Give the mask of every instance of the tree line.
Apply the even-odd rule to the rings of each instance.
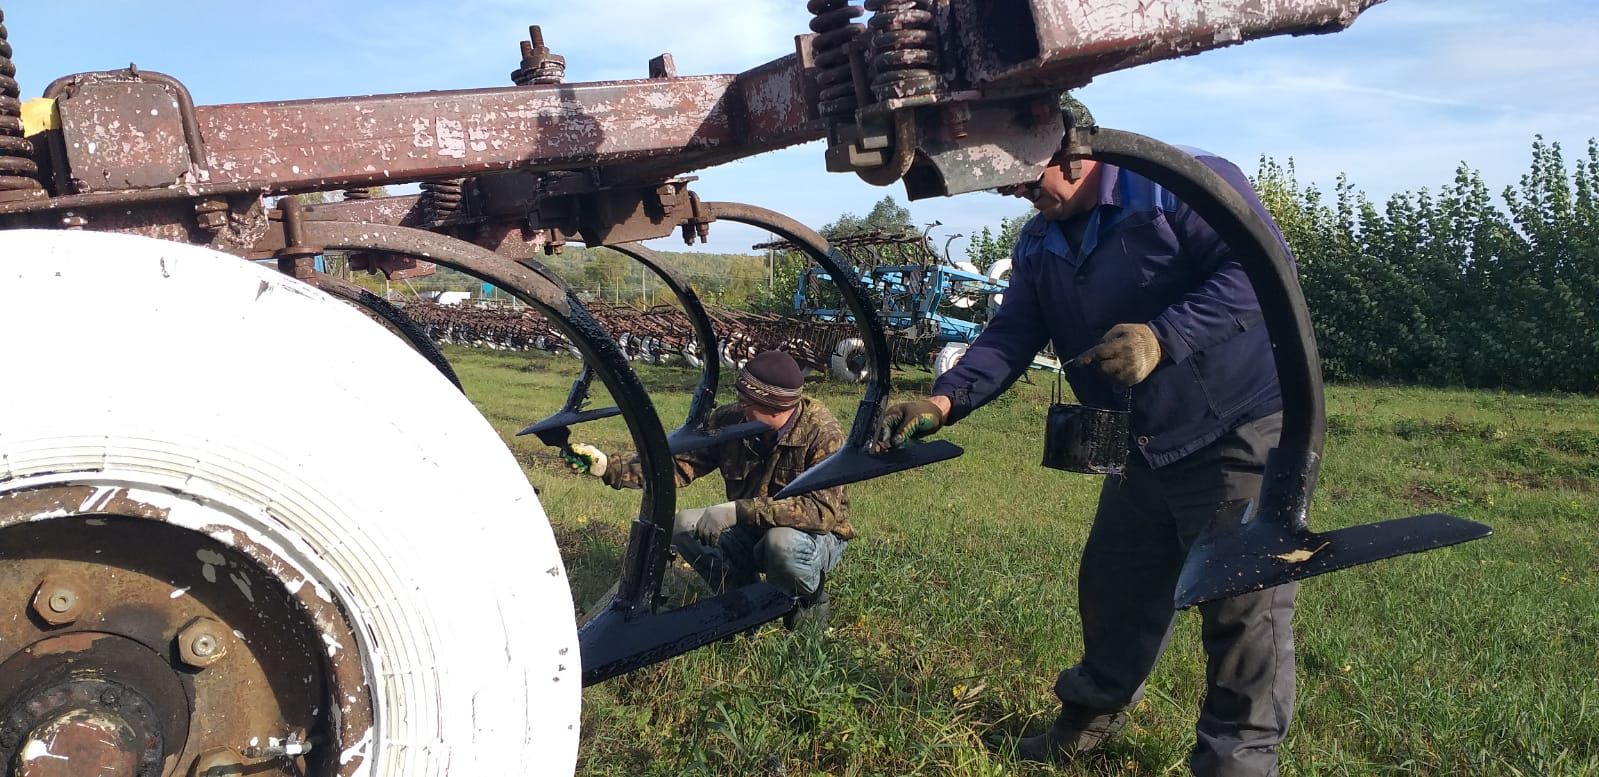
[[[1531,168],[1496,201],[1478,173],[1462,163],[1453,181],[1434,194],[1425,189],[1394,194],[1380,208],[1341,176],[1330,196],[1296,181],[1293,165],[1264,158],[1254,182],[1295,255],[1320,346],[1324,372],[1329,378],[1530,390],[1599,391],[1599,142],[1591,141],[1569,171],[1559,145],[1539,138],[1533,143]]]
[[[1463,163],[1436,195],[1425,188],[1391,195],[1380,207],[1340,175],[1330,195],[1296,180],[1294,165],[1263,157],[1253,182],[1295,256],[1328,379],[1527,390],[1599,391],[1599,141],[1592,141],[1568,169],[1560,144],[1534,140],[1530,169],[1496,198],[1479,173]],[[1005,220],[972,238],[967,257],[983,269],[1010,252],[1029,214]]]

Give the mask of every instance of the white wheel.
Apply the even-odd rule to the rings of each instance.
[[[126,636],[158,652],[178,653],[195,614],[224,621],[204,648],[232,644],[216,665],[193,673],[191,721],[176,773],[189,774],[212,732],[235,748],[302,728],[314,733],[309,775],[380,777],[572,774],[577,752],[581,673],[571,597],[551,529],[534,491],[500,438],[460,392],[398,339],[333,297],[273,271],[209,250],[152,239],[88,232],[0,230],[0,324],[12,379],[0,382],[0,544],[56,532],[136,566],[149,562],[158,595],[140,600],[141,569],[113,571],[95,556],[0,557],[0,580],[25,564],[70,564],[83,607],[111,606],[92,628],[116,633],[115,607],[143,607],[142,625]],[[299,707],[251,705],[252,695],[314,684],[327,683],[321,697]],[[260,620],[272,606],[310,631],[302,642]],[[24,646],[2,633],[0,663],[25,655]],[[219,684],[226,673],[258,671],[268,682]],[[302,648],[311,658],[272,668],[273,655]],[[6,585],[0,606],[17,597],[33,595]],[[15,616],[0,630],[33,628]],[[108,573],[118,581],[102,590],[94,582]]]
[[[831,374],[836,379],[848,382],[857,383],[865,381],[868,375],[869,367],[865,342],[861,337],[849,337],[839,340],[829,360]]]
[[[933,365],[933,373],[935,378],[942,375],[955,366],[964,355],[968,347],[966,343],[947,343],[934,358]]]
[[[691,340],[681,349],[680,354],[689,366],[697,370],[703,368],[704,362],[700,354],[701,344],[696,340]]]
[[[749,357],[745,355],[748,349],[741,344],[730,343],[725,341],[719,345],[719,353],[722,365],[726,369],[737,371],[743,368]]]
[[[987,275],[990,280],[999,281],[1008,279],[1012,268],[1012,262],[1010,258],[1001,258],[990,267]],[[1003,292],[991,294],[990,303],[990,315],[997,311],[1003,301]]]

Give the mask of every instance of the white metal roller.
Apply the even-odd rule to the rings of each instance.
[[[1012,260],[1007,257],[998,259],[989,269],[987,275],[990,280],[1008,280],[1012,267]],[[1004,292],[999,292],[991,295],[990,310],[990,316],[997,310],[1003,302]]]
[[[951,342],[943,346],[933,361],[933,373],[935,378],[940,376],[955,366],[965,354],[968,348],[968,344]]]
[[[869,364],[865,342],[861,337],[854,336],[840,339],[829,358],[830,371],[834,379],[854,383],[866,381],[869,371]]]
[[[700,369],[705,365],[700,353],[701,344],[696,340],[690,340],[680,351],[681,356],[689,366],[695,369]]]
[[[532,488],[498,435],[457,389],[398,339],[338,300],[276,272],[207,249],[136,237],[83,232],[0,230],[0,332],[5,333],[5,380],[0,382],[0,494],[50,483],[112,483],[172,495],[173,521],[216,537],[240,536],[281,548],[294,563],[273,571],[288,588],[311,584],[336,602],[355,625],[376,719],[369,736],[340,753],[340,762],[372,777],[572,774],[577,752],[581,670],[569,587],[549,524]]]

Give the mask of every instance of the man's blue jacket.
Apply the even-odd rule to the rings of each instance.
[[[1271,348],[1257,300],[1240,263],[1218,235],[1186,205],[1147,178],[1101,162],[1098,196],[1077,251],[1073,250],[1059,223],[1036,216],[1023,228],[1014,250],[1010,285],[998,312],[957,365],[937,380],[931,393],[951,398],[950,424],[1002,393],[1026,371],[1035,354],[1050,340],[1063,361],[1094,346],[1108,329],[1119,323],[1146,323],[1154,330],[1164,355],[1156,369],[1132,389],[1131,446],[1152,467],[1161,467],[1198,450],[1241,424],[1281,410],[1281,398]],[[1093,366],[1068,368],[1067,377],[1080,403],[1121,410],[1127,401],[1124,392]],[[1229,161],[1198,150],[1186,149],[1237,188],[1260,214],[1272,222],[1244,174]]]

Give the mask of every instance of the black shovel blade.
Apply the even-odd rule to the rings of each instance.
[[[783,616],[795,607],[794,597],[765,582],[759,582],[699,601],[685,607],[660,613],[640,613],[629,618],[613,599],[608,607],[582,626],[579,632],[583,686],[589,686],[636,669],[680,655]]]
[[[1253,521],[1236,530],[1202,535],[1189,553],[1180,574],[1174,603],[1179,609],[1205,602],[1226,598],[1333,571],[1406,554],[1417,553],[1491,536],[1491,527],[1447,514],[1426,514],[1325,532],[1295,531],[1283,524],[1266,520]]]
[[[562,410],[531,424],[517,432],[517,436],[533,434],[545,444],[553,447],[564,448],[570,439],[570,426],[618,415],[622,412],[619,407],[613,406],[586,410]]]
[[[962,456],[963,449],[948,440],[933,440],[888,450],[882,453],[870,453],[858,448],[844,447],[798,476],[776,494],[775,499],[795,496],[830,487],[858,482]]]
[[[668,445],[674,456],[727,442],[735,441],[757,436],[771,431],[771,427],[761,421],[748,421],[711,430],[699,428],[681,427],[668,435]]]

